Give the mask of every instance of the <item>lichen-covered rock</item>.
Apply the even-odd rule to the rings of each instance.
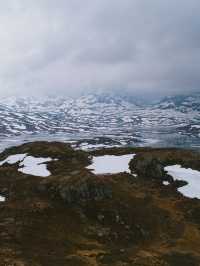
[[[78,203],[81,201],[93,200],[97,201],[106,199],[110,199],[112,196],[112,190],[110,184],[105,182],[97,182],[94,180],[89,179],[85,181],[78,184],[72,185],[65,184],[64,186],[60,187],[59,191],[58,192],[61,198],[67,203]]]

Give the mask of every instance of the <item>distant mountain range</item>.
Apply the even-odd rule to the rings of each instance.
[[[16,97],[0,99],[0,136],[5,137],[25,135],[34,135],[46,133],[51,134],[70,134],[73,136],[81,135],[90,136],[120,136],[123,140],[128,137],[130,142],[131,137],[135,140],[142,131],[147,130],[155,130],[163,132],[171,130],[180,134],[190,135],[200,139],[200,93],[195,95],[167,97],[155,104],[149,105],[140,104],[131,97],[103,93],[101,94],[89,94],[75,99],[67,97],[28,98],[24,97],[16,98]]]
[[[182,112],[188,112],[192,110],[200,111],[200,93],[195,93],[197,94],[189,95],[184,95],[169,97],[164,98],[157,106],[158,108],[165,109],[174,109],[178,110]]]

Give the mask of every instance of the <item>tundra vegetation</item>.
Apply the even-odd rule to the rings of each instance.
[[[19,171],[22,166],[23,162],[18,161],[12,164],[5,162],[0,167],[0,195],[6,199],[0,203],[0,265],[9,266],[13,265],[20,266],[85,266],[89,265],[94,266],[110,265],[115,266],[200,266],[200,198],[187,198],[177,190],[186,184],[186,181],[175,180],[164,171],[165,166],[178,164],[186,168],[200,170],[200,153],[191,150],[175,149],[131,148],[117,148],[103,149],[89,152],[73,150],[69,144],[54,142],[34,142],[15,147],[9,148],[0,154],[0,161],[4,161],[9,155],[24,154],[38,158],[53,158],[45,163],[51,175],[45,177],[28,174]],[[130,172],[125,172],[114,174],[94,174],[88,167],[92,162],[92,156],[113,155],[124,155],[126,154],[136,154],[129,164]],[[167,182],[168,186],[162,183]]]

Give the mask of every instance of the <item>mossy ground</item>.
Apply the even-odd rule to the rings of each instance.
[[[149,148],[129,149],[115,149],[103,150],[89,153],[72,150],[69,145],[61,143],[35,142],[8,149],[1,154],[0,158],[4,160],[9,154],[24,153],[36,156],[58,158],[59,160],[48,163],[48,169],[52,172],[52,176],[45,178],[35,177],[17,172],[18,164],[0,166],[0,194],[7,196],[7,201],[0,204],[0,265],[9,266],[84,266],[88,265],[139,266],[195,266],[200,265],[200,200],[184,198],[173,186],[164,186],[157,180],[137,178],[125,173],[113,175],[105,175],[97,176],[91,173],[85,168],[91,161],[90,155],[96,154],[117,154],[136,153],[138,157],[153,155],[157,157],[165,164],[179,163],[199,170],[200,154],[192,151],[172,149],[153,149]]]

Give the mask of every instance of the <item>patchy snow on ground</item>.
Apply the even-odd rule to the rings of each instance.
[[[5,202],[6,199],[4,198],[6,197],[0,196],[0,202]]]
[[[199,198],[200,200],[200,171],[198,171],[188,168],[189,169],[184,168],[179,165],[172,165],[174,166],[169,166],[165,167],[165,169],[168,173],[170,175],[176,180],[182,180],[187,182],[188,184],[178,189],[178,191],[182,193],[185,196],[191,198]]]
[[[135,154],[129,154],[127,155],[116,156],[114,155],[109,155],[99,156],[93,157],[93,162],[89,167],[88,165],[87,169],[92,170],[93,173],[96,174],[114,174],[123,172],[127,172],[130,173],[129,164],[130,160],[134,158]]]
[[[51,172],[47,170],[47,165],[43,163],[49,162],[53,160],[52,158],[37,158],[32,156],[28,156],[24,158],[24,159],[20,164],[21,167],[22,165],[22,168],[19,168],[18,171],[23,173],[26,174],[37,176],[46,177],[51,175]]]
[[[15,154],[17,155],[12,155],[7,157],[5,160],[0,162],[0,166],[1,166],[5,163],[14,164],[18,162],[20,162],[18,171],[23,173],[26,174],[43,177],[46,177],[51,175],[50,171],[48,171],[46,163],[57,159],[47,158],[39,158],[31,156],[27,156],[27,154]]]
[[[95,149],[107,148],[120,147],[120,145],[115,145],[99,144],[93,144],[83,143],[75,149],[78,149],[76,150],[80,149],[85,151],[94,150],[94,149],[97,150]]]
[[[4,160],[0,162],[0,166],[1,166],[5,163],[12,164],[14,164],[18,162],[23,161],[27,154],[17,154],[15,155],[11,155],[9,156]]]

